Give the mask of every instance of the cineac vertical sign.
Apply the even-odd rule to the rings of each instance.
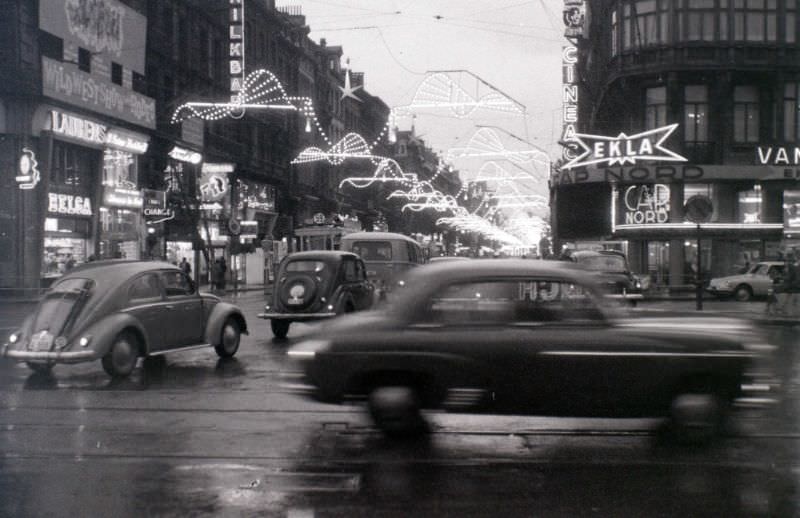
[[[579,145],[576,138],[578,118],[578,102],[579,96],[576,72],[578,57],[578,48],[572,45],[562,47],[562,134],[560,142],[563,147],[562,154],[563,159],[568,162],[574,160],[579,154]]]
[[[244,76],[245,63],[244,46],[244,9],[243,0],[229,0],[230,4],[229,51],[230,88],[231,102],[237,102],[239,93],[242,89]]]

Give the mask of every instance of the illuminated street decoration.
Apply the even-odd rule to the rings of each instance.
[[[435,189],[429,181],[422,181],[414,184],[409,191],[397,190],[391,193],[386,199],[398,198],[402,198],[414,201],[417,201],[421,199],[429,199],[443,196],[441,192]]]
[[[445,71],[431,72],[418,87],[410,104],[393,108],[392,113],[394,117],[411,115],[415,110],[432,109],[447,109],[457,117],[462,118],[469,116],[476,110],[480,109],[524,115],[525,111],[525,106],[514,100],[477,76],[467,71],[458,70],[456,71]],[[465,78],[471,82],[470,90],[480,92],[475,96],[471,95],[461,84]]]
[[[354,87],[351,86],[351,79],[349,67],[349,60],[350,59],[346,60],[345,77],[345,82],[344,87],[338,87],[342,92],[341,100],[348,98],[354,99],[356,101],[361,102],[363,101],[354,94],[355,91],[362,88],[362,86],[358,85]]]
[[[325,160],[334,165],[342,164],[347,159],[357,159],[366,158],[377,164],[384,158],[372,154],[369,146],[363,137],[356,133],[347,133],[340,141],[331,146],[327,152],[317,147],[309,147],[302,151],[291,163],[294,164],[300,164]]]
[[[342,180],[339,185],[340,188],[346,184],[358,188],[365,188],[370,186],[375,183],[398,183],[411,186],[417,182],[417,174],[404,173],[402,169],[395,160],[386,158],[379,163],[372,176],[366,177],[349,177]]]
[[[38,163],[34,152],[27,148],[23,148],[18,163],[18,174],[14,179],[18,183],[21,190],[31,190],[40,182],[40,172],[38,169]]]
[[[576,142],[583,148],[584,152],[563,166],[562,169],[568,169],[592,164],[623,165],[627,163],[635,164],[639,161],[662,161],[685,162],[689,160],[663,147],[664,142],[674,131],[678,125],[673,124],[628,136],[624,133],[620,133],[617,137],[612,137],[584,134],[575,134]]]
[[[460,208],[455,198],[451,195],[445,195],[440,192],[436,191],[429,197],[408,203],[402,207],[401,211],[410,210],[416,212],[420,212],[424,210],[431,209],[439,212],[443,212]]]
[[[531,147],[527,149],[517,150],[507,149],[497,132],[489,127],[481,127],[473,134],[467,146],[450,148],[446,153],[446,160],[451,161],[461,158],[501,159],[510,161],[516,164],[526,164],[534,162],[549,164],[549,157],[544,151]]]
[[[529,181],[538,182],[539,180],[531,174],[525,171],[519,170],[514,172],[510,172],[494,161],[489,161],[482,165],[477,175],[471,182],[501,182],[524,181]]]

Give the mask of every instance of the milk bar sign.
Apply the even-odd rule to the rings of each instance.
[[[581,154],[563,166],[562,169],[569,169],[594,164],[616,165],[635,164],[640,161],[661,161],[684,162],[689,161],[684,157],[665,148],[663,144],[679,125],[672,124],[663,127],[631,135],[621,133],[616,137],[612,137],[575,133],[575,141],[584,150]]]

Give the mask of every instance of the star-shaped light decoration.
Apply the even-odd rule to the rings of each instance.
[[[346,60],[345,77],[345,82],[344,87],[339,86],[339,88],[342,92],[341,100],[344,100],[346,98],[351,98],[359,102],[363,101],[355,95],[354,92],[362,88],[363,85],[351,86],[351,80],[349,66],[349,60],[350,59]]]

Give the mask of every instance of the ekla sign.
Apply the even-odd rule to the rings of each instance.
[[[635,164],[639,161],[662,161],[685,162],[689,159],[663,147],[663,143],[674,131],[678,125],[673,124],[629,136],[621,132],[617,137],[611,137],[576,133],[573,140],[585,151],[561,167],[564,169],[569,169],[594,164],[604,164],[611,166],[616,164],[623,165],[627,163]]]

